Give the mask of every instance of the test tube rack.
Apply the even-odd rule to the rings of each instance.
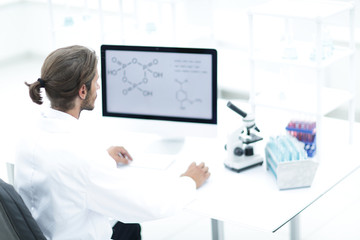
[[[273,153],[271,149],[266,147],[265,150],[266,166],[267,170],[271,172],[275,177],[277,185],[280,190],[291,189],[297,188],[310,187],[312,183],[318,166],[318,162],[312,158],[307,158],[288,161],[280,161]]]

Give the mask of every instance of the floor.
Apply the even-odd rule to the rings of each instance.
[[[360,231],[357,230],[360,223],[360,170],[357,170],[331,191],[303,212],[300,214],[301,234],[301,239],[306,240],[331,239],[360,239]],[[0,131],[6,133],[5,128],[10,129],[13,134],[9,135],[2,135],[1,140],[2,150],[3,156],[11,157],[13,149],[11,145],[11,140],[16,137],[16,119],[25,117],[30,112],[33,104],[28,97],[26,87],[22,82],[27,81],[32,82],[38,79],[42,58],[25,58],[0,64],[0,75],[2,79],[2,86],[0,89],[0,99],[2,112],[7,114],[2,115]],[[190,240],[207,239],[211,239],[211,220],[203,216],[198,216],[188,212],[183,212],[170,218],[149,222],[142,223],[143,240],[180,240],[185,239]],[[275,233],[264,232],[258,229],[252,229],[243,227],[229,222],[224,222],[225,240],[246,239],[272,239],[281,240],[289,239],[289,226],[286,225]],[[6,180],[7,176],[4,160],[0,160],[0,177]],[[266,204],[266,198],[263,203]]]

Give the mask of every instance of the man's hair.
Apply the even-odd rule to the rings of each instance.
[[[78,95],[78,92],[84,84],[89,92],[91,85],[91,81],[95,78],[97,63],[97,58],[95,52],[83,46],[76,45],[57,49],[49,54],[45,60],[41,69],[41,78],[37,81],[31,84],[26,83],[29,88],[29,93],[32,101],[38,104],[43,104],[40,88],[44,86],[47,98],[51,101],[51,107],[59,110],[66,111],[72,109],[75,103],[75,99]]]

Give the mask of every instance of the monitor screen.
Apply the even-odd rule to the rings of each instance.
[[[113,45],[101,45],[102,105],[103,116],[108,116],[135,119],[194,123],[216,125],[217,121],[217,53],[215,49],[186,48],[152,47]]]

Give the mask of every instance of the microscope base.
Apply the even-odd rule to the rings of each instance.
[[[263,159],[262,157],[258,155],[255,155],[251,157],[245,157],[243,158],[245,159],[238,162],[231,161],[233,162],[229,162],[228,158],[224,164],[226,168],[227,168],[238,173],[245,170],[258,166],[261,166],[263,163]]]

